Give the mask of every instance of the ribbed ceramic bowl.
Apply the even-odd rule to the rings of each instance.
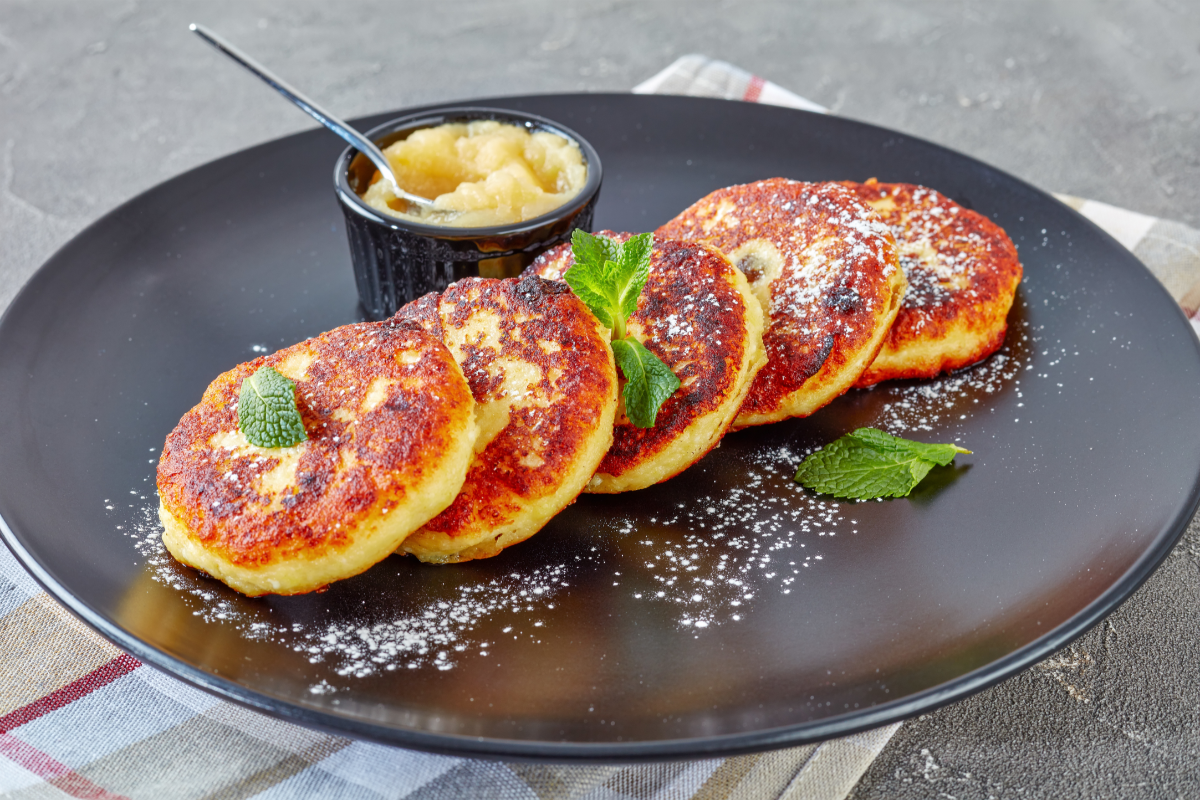
[[[547,214],[517,223],[487,228],[461,228],[420,224],[381,213],[363,201],[359,194],[367,188],[376,167],[354,148],[346,148],[337,161],[334,176],[335,188],[344,216],[359,297],[367,317],[380,320],[393,314],[406,303],[429,292],[441,290],[454,281],[466,276],[515,277],[544,250],[566,241],[577,227],[590,232],[594,209],[602,181],[602,164],[594,148],[577,133],[538,115],[500,109],[477,107],[461,107],[400,117],[366,132],[382,149],[420,129],[455,122],[492,120],[524,126],[532,131],[548,131],[578,143],[588,169],[584,188],[570,201]]]

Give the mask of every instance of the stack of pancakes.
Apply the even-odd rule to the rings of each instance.
[[[728,430],[810,415],[847,390],[894,378],[926,378],[975,363],[1000,348],[1021,269],[1013,244],[997,225],[928,188],[905,184],[810,183],[773,179],[713,191],[656,231],[648,279],[626,329],[677,374],[681,387],[660,407],[654,428],[637,428],[625,416],[607,331],[561,280],[574,261],[568,244],[545,253],[519,279],[466,279],[411,303],[387,322],[346,326],[222,374],[168,438],[157,472],[165,543],[172,555],[247,594],[307,592],[358,573],[397,550],[439,564],[490,556],[532,535],[582,492],[613,493],[640,489],[671,478],[707,454]],[[290,448],[254,448],[238,430],[236,404],[241,381],[265,365],[293,380],[308,440]],[[621,241],[632,234],[603,232]]]
[[[770,361],[757,378],[733,427],[743,427],[811,414],[854,385],[864,387],[892,378],[927,378],[976,363],[996,351],[1004,341],[1007,315],[1022,273],[1015,247],[1002,229],[983,216],[958,205],[933,190],[909,184],[855,183],[810,183],[773,179],[714,191],[659,228],[656,235],[711,244],[726,253],[745,272],[768,315],[765,342]]]
[[[564,284],[533,277],[503,280],[471,278],[452,285],[440,295],[430,294],[404,307],[395,318],[413,320],[445,342],[463,370],[475,400],[480,431],[474,456],[461,489],[448,507],[405,540],[401,549],[425,561],[443,563],[490,556],[532,535],[583,491],[612,443],[617,381],[607,332]]]
[[[612,443],[618,386],[608,332],[564,284],[533,278],[469,279],[413,303],[390,321],[346,326],[222,374],[169,436],[157,469],[164,545],[179,561],[205,571],[247,595],[305,593],[363,571],[400,548],[432,563],[487,557],[533,534],[583,490]],[[296,383],[296,401],[309,439],[291,447],[264,449],[251,445],[239,430],[236,403],[241,381],[268,365]]]

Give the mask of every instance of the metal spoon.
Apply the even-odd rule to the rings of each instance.
[[[375,164],[383,178],[388,181],[394,194],[398,197],[427,210],[433,208],[433,201],[410,193],[400,188],[388,160],[376,145],[344,121],[325,110],[263,66],[217,34],[201,25],[192,23],[188,28],[204,40],[254,74],[315,119],[355,147]]]

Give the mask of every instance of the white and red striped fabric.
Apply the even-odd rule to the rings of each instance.
[[[731,64],[691,53],[681,57],[657,74],[631,89],[636,94],[667,94],[712,97],[781,106],[822,113],[828,112],[824,107]]]

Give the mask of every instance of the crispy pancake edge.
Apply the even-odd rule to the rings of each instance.
[[[676,316],[675,306],[681,305],[678,268],[694,257],[712,258],[695,268],[708,270],[738,294],[736,365],[730,374],[727,355],[723,356],[719,390],[677,393],[662,406],[654,429],[637,429],[619,412],[614,431],[614,444],[585,490],[589,493],[617,493],[645,488],[678,475],[713,449],[728,429],[756,373],[766,361],[762,341],[763,313],[743,274],[720,251],[702,243],[690,243],[658,237],[652,252],[651,278],[630,321],[629,331],[684,379],[712,373],[714,366],[693,364],[694,358],[667,353],[648,329]],[[557,280],[574,264],[569,244],[560,246],[540,256],[526,271]],[[625,242],[632,234],[601,231],[602,235]],[[695,334],[708,340],[720,335],[717,329],[704,329]],[[726,322],[732,309],[722,309],[717,318]],[[721,292],[721,304],[734,299],[732,293]],[[695,330],[696,321],[686,316],[682,320]]]
[[[730,263],[732,284],[740,296],[746,312],[744,318],[744,340],[749,346],[743,346],[732,389],[716,408],[695,419],[656,454],[654,461],[642,463],[616,474],[598,472],[586,489],[590,493],[618,493],[640,489],[666,481],[684,471],[713,450],[731,427],[752,385],[754,378],[768,360],[762,342],[763,312],[744,275]],[[607,464],[602,461],[601,470]]]
[[[414,328],[384,322],[344,326],[223,373],[209,386],[202,399],[169,435],[159,465],[160,518],[164,526],[163,542],[177,560],[206,572],[247,595],[305,593],[362,572],[394,551],[403,539],[448,505],[466,475],[475,439],[474,402],[463,373],[441,342]],[[244,443],[223,454],[209,442],[245,440],[237,430],[236,399],[242,380],[266,364],[274,367],[296,382],[298,403],[310,440],[292,448],[262,449]],[[264,474],[285,463],[294,455],[294,474],[272,495],[260,495],[253,487],[267,488]],[[226,457],[229,468],[247,474],[225,487],[202,461],[211,461]],[[387,339],[375,352],[363,353],[361,333]],[[229,501],[228,509],[212,510],[213,496]],[[388,350],[398,368],[380,363],[377,358]],[[437,398],[428,398],[428,386],[439,386]],[[268,469],[253,475],[254,464],[268,464]],[[266,511],[259,513],[262,496],[271,501]],[[411,378],[422,390],[414,391],[403,383]],[[341,393],[352,381],[363,385]],[[346,358],[329,363],[334,352]]]
[[[522,352],[521,356],[541,361],[538,368],[564,371],[557,383],[561,396],[550,414],[531,409],[515,415],[475,457],[461,493],[449,507],[403,543],[401,550],[430,563],[453,563],[495,555],[505,548],[531,537],[580,494],[611,444],[613,419],[616,412],[616,372],[606,330],[566,286],[532,276],[503,280],[465,279],[447,289],[438,305],[437,325],[443,329],[458,322],[468,323],[474,309],[471,292],[479,290],[513,299],[522,313],[535,313],[529,324],[562,347],[556,354]],[[492,377],[483,368],[486,355],[481,352],[461,364],[480,403],[489,402]],[[527,437],[544,423],[555,433],[539,456],[547,458],[543,465],[527,467],[520,463]],[[406,313],[429,320],[432,301],[423,298]]]
[[[855,385],[863,389],[884,380],[930,378],[980,362],[1002,347],[1007,329],[1007,317],[1023,272],[1015,247],[1003,229],[984,216],[959,205],[934,190],[914,184],[880,183],[871,179],[862,184],[843,182],[869,205],[888,199],[902,208],[875,208],[893,229],[902,253],[917,251],[921,242],[929,239],[938,256],[954,249],[947,236],[961,243],[963,237],[975,237],[968,286],[946,292],[941,303],[927,300],[920,308],[905,302],[876,359]],[[918,223],[926,229],[918,232],[900,216],[906,210],[919,216]],[[944,221],[934,236],[929,228],[934,221]],[[929,278],[923,276],[912,283],[914,291]]]
[[[745,406],[732,425],[733,430],[780,421],[789,418],[810,416],[856,385],[857,381],[876,359],[899,312],[901,300],[907,284],[901,271],[897,269],[890,279],[891,299],[883,316],[879,318],[871,336],[847,359],[834,350],[818,372],[807,380],[802,388],[791,396],[787,406],[767,413],[746,411]]]
[[[834,183],[811,184],[776,178],[713,191],[657,230],[660,235],[707,242],[726,252],[735,263],[768,242],[779,262],[752,283],[761,302],[767,290],[772,308],[794,296],[804,300],[804,315],[798,306],[786,314],[768,312],[768,321],[764,339],[769,362],[758,375],[732,428],[736,429],[811,414],[851,387],[875,358],[898,311],[906,283],[892,236],[875,213],[846,188]],[[813,264],[827,263],[832,258],[844,263],[837,274],[838,284],[816,291],[805,282]],[[806,338],[796,339],[788,331],[803,325]],[[849,228],[849,239],[840,232]]]

